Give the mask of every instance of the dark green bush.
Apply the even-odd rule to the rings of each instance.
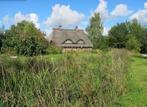
[[[42,45],[36,41],[35,40],[33,37],[29,37],[31,38],[26,38],[20,41],[17,47],[16,48],[17,54],[28,56],[32,56],[41,54],[45,54],[46,52],[46,48]]]

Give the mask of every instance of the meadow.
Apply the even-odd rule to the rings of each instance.
[[[5,107],[13,106],[28,107],[41,107],[39,106],[48,107],[146,107],[147,105],[146,101],[147,97],[146,93],[147,89],[146,85],[147,83],[146,76],[147,78],[147,59],[143,58],[139,56],[130,56],[126,50],[116,50],[118,49],[108,52],[97,52],[93,53],[89,52],[83,53],[66,53],[62,54],[41,56],[31,57],[27,57],[19,56],[18,58],[14,59],[7,55],[0,55],[0,106]]]

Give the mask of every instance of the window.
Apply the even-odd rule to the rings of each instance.
[[[82,40],[78,40],[77,43],[78,44],[84,44],[86,43]]]
[[[64,41],[63,44],[73,44],[72,40],[68,39]]]

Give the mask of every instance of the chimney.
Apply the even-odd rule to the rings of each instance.
[[[77,27],[76,25],[75,30],[78,30],[78,26]]]
[[[61,29],[63,27],[60,25],[59,24],[58,29]]]
[[[60,31],[62,27],[60,24],[57,28],[53,28],[53,31]]]

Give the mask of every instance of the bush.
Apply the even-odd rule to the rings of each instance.
[[[62,48],[52,45],[50,45],[47,50],[48,53],[51,54],[61,54],[62,52]]]
[[[28,38],[23,39],[25,40],[20,41],[19,45],[16,47],[17,54],[28,56],[32,56],[41,54],[45,54],[46,52],[46,48],[44,46],[37,42],[36,43],[35,39],[32,37]]]
[[[49,44],[47,40],[44,38],[45,34],[44,34],[38,29],[37,29],[33,23],[25,21],[22,21],[22,22],[15,24],[17,25],[12,25],[9,29],[5,31],[5,39],[3,47],[4,52],[8,53],[9,51],[9,50],[12,51],[16,51],[16,55],[17,54],[28,56],[32,56],[41,54],[45,54],[46,52],[46,48],[47,48]],[[8,50],[8,52],[6,51]]]
[[[126,43],[126,48],[133,51],[138,52],[140,52],[141,48],[140,50],[141,44],[138,40],[137,40],[135,36],[129,36],[129,38],[127,42]]]

